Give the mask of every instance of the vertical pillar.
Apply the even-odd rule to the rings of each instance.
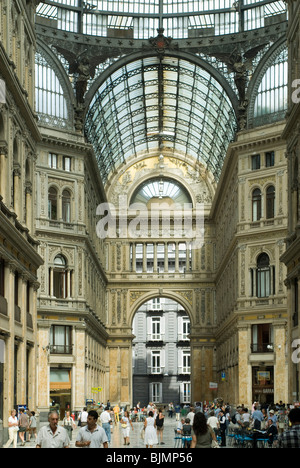
[[[67,279],[67,296],[65,297],[70,298],[71,296],[71,271],[69,269],[66,271]]]
[[[179,273],[179,242],[175,242],[175,273]]]
[[[248,361],[249,350],[251,333],[251,325],[239,325],[238,328],[238,357],[239,369],[238,390],[239,402],[243,403],[249,407],[250,407],[252,403],[252,368]]]
[[[143,245],[143,273],[147,273],[147,245],[145,242]]]
[[[1,147],[0,150],[0,194],[3,198],[3,202],[7,203],[7,196],[8,184],[9,182],[7,176],[7,148],[5,147]]]
[[[21,177],[21,169],[19,165],[20,164],[15,164],[14,167],[13,178],[14,176],[13,201],[14,199],[13,207],[16,214],[22,219],[21,215],[22,193],[20,181]]]
[[[132,272],[136,272],[136,245],[134,242],[132,245]]]
[[[168,242],[165,242],[165,247],[164,264],[164,272],[167,273],[168,273],[169,268],[168,255]]]
[[[153,272],[156,274],[158,270],[158,245],[155,241],[153,245],[154,251],[153,256],[154,254],[153,265]]]

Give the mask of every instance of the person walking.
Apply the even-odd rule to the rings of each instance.
[[[130,445],[130,425],[133,431],[134,429],[132,423],[132,422],[129,417],[129,412],[127,411],[125,411],[123,416],[121,420],[121,424],[124,441],[124,445]]]
[[[117,405],[119,404],[115,405],[113,409],[115,421],[115,425],[117,425],[118,422],[119,424],[119,419],[120,407]]]
[[[254,422],[254,429],[258,430],[262,430],[261,429],[262,422],[266,419],[265,418],[262,412],[259,408],[258,406],[255,406],[254,412],[252,414],[252,419]]]
[[[70,442],[67,431],[62,427],[58,425],[59,420],[59,416],[57,411],[53,411],[48,414],[48,420],[49,424],[41,428],[38,434],[36,448],[69,448]]]
[[[81,427],[85,427],[87,424],[87,420],[88,414],[87,409],[88,408],[84,407],[82,412],[81,413],[79,417],[80,425]]]
[[[222,447],[226,447],[226,431],[227,427],[225,414],[224,413],[222,409],[219,414],[220,433],[221,439],[221,445]]]
[[[104,429],[109,443],[111,442],[111,425],[112,421],[110,411],[110,407],[107,406],[103,412],[101,413],[100,420],[102,424],[102,428]]]
[[[76,427],[73,419],[70,415],[70,413],[71,412],[67,411],[65,417],[63,421],[63,426],[66,431],[67,431],[70,441],[72,440],[72,433],[75,427]]]
[[[164,445],[165,444],[163,441],[164,422],[164,416],[161,408],[159,408],[159,412],[156,418],[156,423],[157,435],[158,441],[160,438],[160,445]]]
[[[35,441],[37,441],[37,423],[35,413],[36,412],[32,411],[31,412],[29,423],[29,431],[28,442],[30,442],[32,434],[35,438]]]
[[[195,413],[193,428],[194,434],[192,437],[192,442],[190,447],[191,449],[196,448],[211,448],[213,442],[217,445],[216,436],[212,429],[207,423],[205,415],[201,412]]]
[[[218,419],[215,415],[215,412],[213,411],[210,412],[210,416],[207,420],[207,424],[212,428],[216,435],[218,434],[220,428],[220,424]]]
[[[147,449],[148,447],[153,448],[153,445],[158,445],[158,440],[156,430],[155,431],[156,426],[156,422],[154,418],[154,413],[151,411],[149,411],[149,414],[144,423],[145,430],[145,434],[144,443]]]
[[[8,420],[8,425],[9,439],[5,445],[4,444],[3,448],[9,448],[12,443],[13,443],[13,448],[17,448],[17,440],[19,428],[19,424],[18,419],[16,415],[16,410],[11,410],[11,415]]]
[[[25,444],[25,435],[26,431],[29,429],[29,419],[26,413],[24,408],[20,408],[19,427],[19,436],[21,440],[21,446],[24,446]]]
[[[77,439],[75,445],[80,448],[108,448],[108,441],[106,433],[104,429],[97,424],[98,418],[98,414],[96,410],[92,410],[88,412],[87,421],[87,425],[81,428],[77,436]]]

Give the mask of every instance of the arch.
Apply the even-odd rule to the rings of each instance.
[[[132,329],[133,320],[136,313],[142,306],[142,305],[151,300],[158,298],[165,298],[170,299],[176,302],[181,305],[189,317],[192,328],[193,327],[195,320],[192,305],[182,296],[178,293],[168,290],[164,290],[160,293],[157,289],[156,291],[148,291],[143,294],[131,305],[129,314],[128,318],[128,322]]]
[[[249,102],[247,113],[248,128],[253,128],[255,125],[255,105],[258,94],[258,90],[267,71],[272,65],[277,57],[287,49],[286,41],[286,37],[284,35],[272,45],[258,65],[254,73],[249,85],[247,92],[247,98]],[[284,119],[284,113],[280,118]]]
[[[273,219],[275,216],[275,207],[276,193],[275,186],[272,184],[271,184],[266,187],[266,219]]]
[[[73,129],[74,113],[73,107],[75,103],[75,98],[70,81],[63,66],[55,54],[51,50],[51,49],[40,40],[37,41],[36,62],[36,111],[39,115],[40,121],[46,125],[62,127],[71,130]],[[38,74],[38,67],[48,67],[51,71],[51,83],[45,83],[44,74]],[[55,101],[51,102],[50,108],[45,109],[45,105],[44,101],[46,93],[50,94],[51,90],[55,91]]]
[[[138,185],[133,192],[129,200],[130,205],[133,203],[143,203],[148,204],[153,199],[162,199],[166,198],[171,199],[173,203],[177,203],[184,204],[184,203],[193,204],[192,196],[187,188],[182,184],[175,179],[168,177],[164,176],[156,177],[149,177],[143,182]]]
[[[62,195],[61,199],[62,205],[62,217],[63,221],[68,223],[71,222],[71,216],[72,212],[71,205],[72,193],[70,189],[67,188],[62,190]]]
[[[57,187],[56,186],[52,184],[48,189],[48,218],[51,220],[57,220],[58,218],[58,195],[59,191]]]
[[[162,58],[155,56],[151,50],[141,55],[133,54],[119,60],[104,72],[91,87],[86,97],[87,106],[85,128],[86,137],[94,148],[102,178],[106,182],[110,174],[133,156],[137,158],[140,153],[146,154],[155,149],[163,154],[164,150],[179,151],[192,157],[197,162],[201,162],[218,180],[228,145],[235,137],[237,108],[237,99],[225,78],[220,76],[218,71],[201,59],[188,54],[171,51]]]
[[[262,193],[260,188],[254,188],[252,191],[251,197],[252,211],[252,221],[255,222],[260,220],[262,216]]]
[[[55,258],[60,256],[64,259],[66,266],[70,266],[71,264],[71,260],[69,254],[62,249],[64,248],[58,247],[55,251],[51,253],[51,256],[49,260],[49,264],[53,266],[54,264]]]

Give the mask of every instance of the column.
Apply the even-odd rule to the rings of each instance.
[[[175,273],[179,273],[179,242],[175,242]]]
[[[154,249],[153,256],[153,271],[155,275],[158,271],[158,244],[155,242],[154,241],[153,248]]]
[[[66,297],[69,298],[71,298],[71,271],[69,269],[66,271],[67,279],[67,293]]]
[[[169,268],[168,255],[168,242],[165,242],[165,253],[164,268],[164,272],[167,273],[168,273]]]
[[[49,275],[50,289],[49,287],[50,296],[53,297],[54,297],[54,271],[52,267],[50,267]]]
[[[238,390],[238,394],[239,402],[243,402],[246,406],[250,407],[252,403],[252,366],[248,363],[248,359],[251,340],[251,325],[244,325],[240,324],[242,325],[238,325],[238,357],[239,369]]]
[[[143,245],[143,273],[147,273],[147,245],[145,242]]]
[[[132,245],[132,272],[136,272],[136,245],[134,242]]]
[[[14,167],[13,176],[14,180],[13,195],[13,207],[15,212],[18,216],[21,220],[22,218],[21,214],[22,194],[20,181],[21,177],[21,169],[19,164],[15,164]]]
[[[32,224],[33,220],[32,211],[32,184],[27,183],[26,186],[25,193],[26,201],[26,205],[25,222],[30,231],[32,231]]]
[[[1,147],[0,150],[0,194],[3,198],[4,202],[7,203],[7,199],[6,196],[8,188],[8,184],[9,182],[7,178],[7,147]]]

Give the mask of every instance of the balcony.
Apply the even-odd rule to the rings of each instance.
[[[259,343],[254,344],[251,344],[251,352],[254,354],[273,353],[274,353],[274,344],[272,343]]]
[[[50,354],[61,354],[68,355],[72,354],[72,345],[50,345]]]

